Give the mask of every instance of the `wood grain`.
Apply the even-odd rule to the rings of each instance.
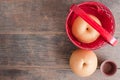
[[[75,48],[72,44],[67,38],[65,34],[53,35],[46,35],[42,36],[38,34],[39,35],[20,35],[16,34],[18,35],[0,35],[0,56],[1,54],[0,59],[1,59],[0,62],[1,65],[21,65],[26,66],[30,65],[43,66],[52,66],[54,67],[59,65],[61,66],[65,65],[65,67],[68,63],[68,59],[71,53]]]
[[[0,35],[0,60],[1,58],[0,63],[2,65],[15,65],[29,66],[27,65],[36,66],[53,66],[54,69],[54,67],[63,66],[68,66],[68,61],[71,54],[73,50],[77,49],[76,48],[69,40],[65,33],[61,34],[50,34],[50,33],[43,36],[41,35],[43,34],[18,34],[8,34]],[[107,45],[100,49],[96,50],[95,51],[96,55],[97,54],[99,61],[102,61],[106,59],[110,59],[115,61],[118,65],[118,68],[120,68],[120,62],[118,61],[120,57],[120,54],[118,54],[120,42],[117,46],[113,47]],[[67,68],[69,67],[65,67],[63,68]],[[119,35],[115,35],[118,36],[119,38]]]
[[[56,0],[50,0],[52,1],[46,0],[21,0],[23,1],[19,0],[15,1],[13,0],[9,1],[5,0],[7,1],[2,0],[4,1],[0,1],[0,8],[1,6],[0,13],[1,11],[0,17],[1,15],[0,20],[0,31],[3,32],[12,31],[16,31],[20,32],[27,31],[33,32],[38,31],[60,31],[58,32],[64,31],[65,23],[65,19],[68,9],[67,11],[68,7],[69,6],[66,6],[64,2],[66,2],[63,0],[59,2]]]
[[[96,70],[96,72],[92,75],[90,77],[84,78],[79,77],[74,74],[72,74],[74,73],[70,71],[72,70],[66,69],[50,69],[52,70],[48,69],[39,69],[37,68],[33,69],[33,68],[29,70],[21,69],[8,69],[0,70],[0,80],[114,80],[112,79],[117,80],[119,79],[119,76],[117,75],[120,75],[120,70],[118,70],[118,71],[115,75],[111,77],[107,77],[101,74],[100,70]]]
[[[71,4],[76,3],[80,3],[84,1],[89,1],[87,0],[60,0],[62,1],[54,0],[0,0],[0,80],[53,80],[114,80],[119,80],[120,70],[120,56],[119,51],[120,53],[120,42],[117,46],[113,47],[109,46],[111,45],[106,45],[106,46],[94,51],[95,52],[97,56],[99,61],[99,65],[100,65],[103,60],[109,59],[115,61],[118,67],[117,72],[117,74],[111,77],[106,77],[102,75],[99,69],[99,66],[98,67],[95,73],[91,76],[87,78],[82,78],[77,76],[72,72],[71,71],[69,67],[69,58],[71,54],[76,48],[69,40],[66,34],[65,29],[65,20]],[[116,23],[116,27],[115,36],[118,40],[119,41],[120,39],[120,14],[119,6],[120,2],[119,0],[114,1],[112,0],[96,0],[94,1],[99,1],[103,3],[110,8],[114,15]]]

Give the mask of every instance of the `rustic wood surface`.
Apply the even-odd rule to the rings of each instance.
[[[102,75],[99,69],[99,65],[95,73],[91,76],[86,78],[82,78],[77,76],[73,73],[69,67],[69,58],[71,54],[71,52],[75,50],[76,48],[69,40],[66,34],[65,29],[65,22],[66,16],[69,10],[70,5],[74,3],[79,3],[85,1],[89,1],[87,0],[36,0],[0,0],[0,80],[119,80],[120,78],[120,43],[118,43],[118,45],[114,47],[107,45],[101,49],[95,50],[96,54],[98,58],[100,64],[103,60],[108,59],[112,60],[116,62],[118,67],[117,72],[114,76],[110,77],[105,77],[107,76]],[[113,13],[115,17],[116,23],[116,29],[115,36],[119,41],[120,37],[120,5],[120,0],[93,0],[95,1],[99,1],[103,3],[110,8]]]

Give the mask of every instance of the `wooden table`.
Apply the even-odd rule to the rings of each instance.
[[[118,67],[117,72],[114,76],[110,77],[106,77],[102,75],[98,67],[95,73],[91,76],[86,78],[82,78],[75,75],[71,70],[69,66],[69,58],[71,54],[71,52],[75,50],[76,48],[69,40],[66,34],[65,29],[65,22],[66,16],[69,10],[70,5],[74,3],[79,3],[87,0],[0,0],[0,80],[120,80],[120,43],[116,44],[118,45],[114,47],[107,45],[101,49],[95,50],[96,54],[98,57],[99,63],[103,61],[104,60],[108,59],[112,60],[116,62]],[[100,1],[110,8],[113,13],[115,17],[116,23],[116,29],[115,36],[119,41],[120,37],[120,31],[120,0],[100,0]]]

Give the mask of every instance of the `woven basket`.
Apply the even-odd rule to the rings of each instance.
[[[103,28],[105,29],[112,35],[114,34],[115,26],[115,21],[113,16],[111,12],[106,6],[99,2],[95,2],[91,1],[89,2],[85,2],[77,5],[87,13],[95,16],[101,21],[101,23]],[[93,50],[97,49],[103,46],[103,44],[104,46],[106,42],[102,36],[101,36],[95,41],[91,43],[83,43],[79,41],[73,36],[72,32],[71,28],[72,30],[72,25],[77,16],[74,12],[70,11],[67,17],[66,22],[66,31],[69,38],[73,44],[82,49]]]

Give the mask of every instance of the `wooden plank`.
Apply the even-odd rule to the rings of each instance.
[[[69,43],[69,41],[65,34],[52,35],[48,35],[42,36],[38,34],[39,35],[0,35],[0,65],[17,65],[24,66],[33,65],[40,66],[54,66],[52,67],[59,66],[66,66],[68,63],[69,56],[71,52],[75,49],[75,45],[74,47],[70,41]]]
[[[59,1],[55,0],[47,1],[49,0],[16,0],[18,1],[12,0],[0,0],[0,33],[13,32],[31,32],[50,31],[63,32],[65,31],[64,26],[65,28],[65,22],[66,16],[69,10],[70,5],[74,3],[79,3],[87,0],[68,0],[64,1],[64,0]],[[110,8],[113,13],[115,17],[117,27],[118,25],[119,27],[119,21],[120,23],[119,16],[119,7],[115,5],[118,5],[120,1],[119,0],[113,1],[110,1],[110,2],[106,0],[100,0],[101,3],[102,2]],[[119,30],[118,26],[116,30],[118,30],[119,32]],[[100,1],[99,0],[95,0],[98,1]],[[113,3],[114,2],[114,5]]]
[[[24,69],[4,69],[0,70],[0,80],[114,80],[112,79],[117,80],[119,79],[120,71],[119,69],[115,75],[111,77],[107,77],[102,74],[101,73],[99,69],[97,69],[95,73],[92,75],[88,77],[84,78],[79,77],[73,73],[70,69],[45,69],[33,68],[28,70]]]
[[[59,1],[55,0],[0,0],[0,80],[53,80],[114,80],[112,79],[117,80],[119,79],[120,71],[120,61],[119,63],[120,56],[119,51],[120,53],[120,42],[117,46],[113,47],[107,45],[101,49],[95,50],[96,55],[97,55],[99,60],[99,64],[103,61],[107,59],[108,59],[112,60],[116,62],[118,66],[118,71],[116,75],[112,77],[106,77],[101,74],[98,65],[97,71],[91,76],[87,78],[81,78],[72,73],[69,67],[69,58],[71,54],[71,52],[75,50],[76,48],[68,39],[65,33],[65,21],[66,15],[71,4],[73,3],[77,3],[82,2],[88,0],[63,0]],[[114,1],[104,0],[99,0],[109,7],[112,11],[115,17],[116,23],[116,30],[115,35],[118,39],[119,41],[120,37],[119,33],[120,34],[119,30],[120,22],[119,17],[120,19],[119,13],[120,13],[119,9],[119,5],[120,1],[118,0]]]
[[[57,34],[53,34],[47,33],[49,34],[18,34],[20,35],[16,34],[12,35],[13,34],[8,34],[0,35],[0,65],[7,66],[5,65],[14,66],[36,66],[44,67],[61,68],[69,68],[68,62],[71,54],[76,48],[68,39],[66,35],[67,34],[61,34],[63,33]],[[103,60],[108,59],[112,60],[116,62],[118,66],[118,68],[120,68],[120,64],[119,60],[120,58],[120,54],[118,53],[120,50],[119,48],[120,42],[117,46],[113,47],[112,47],[108,45],[100,49],[94,51],[97,55],[100,62]],[[119,34],[115,36],[119,37],[118,38],[120,37]]]
[[[43,31],[64,31],[65,24],[65,20],[68,9],[68,7],[65,1],[64,0],[57,2],[59,1],[54,0],[48,1],[50,0],[16,0],[18,1],[12,0],[1,0],[0,3],[0,32],[4,32],[3,33],[10,31],[11,33],[12,31],[17,32],[22,32],[26,31],[30,32]]]

